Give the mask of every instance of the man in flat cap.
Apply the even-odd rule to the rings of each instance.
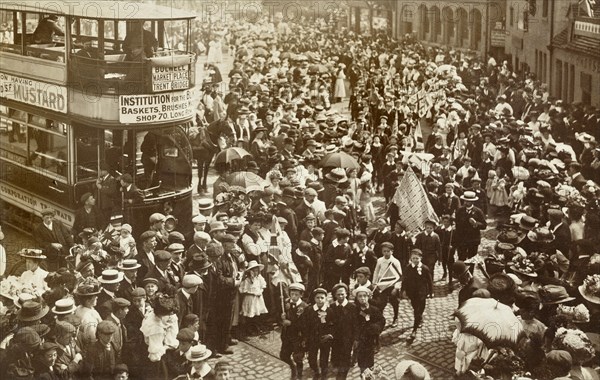
[[[113,322],[104,320],[98,323],[96,330],[96,341],[90,344],[85,353],[82,371],[82,375],[90,378],[107,379],[112,378],[112,372],[117,362],[116,353],[116,348],[113,341],[113,336],[117,328]]]
[[[155,265],[155,260],[154,253],[157,244],[156,239],[156,233],[153,231],[146,231],[141,234],[139,240],[139,246],[137,249],[138,253],[137,257],[138,261],[141,266],[138,271],[137,278],[138,286],[142,286],[142,282],[146,275]]]
[[[162,250],[157,250],[155,253],[155,266],[148,271],[145,278],[156,278],[158,281],[158,290],[159,292],[168,294],[172,296],[174,295],[179,285],[171,268],[170,269],[171,255],[168,251]]]
[[[42,223],[35,226],[33,230],[35,239],[37,243],[43,250],[48,259],[48,270],[52,271],[57,269],[66,265],[65,257],[69,254],[69,250],[74,244],[72,233],[61,221],[55,219],[55,210],[48,208],[42,211]]]
[[[131,302],[123,298],[118,297],[111,300],[107,301],[106,308],[111,312],[105,319],[105,320],[113,323],[116,328],[112,338],[116,350],[115,357],[117,362],[121,362],[122,354],[124,348],[128,348],[125,345],[128,340],[128,336],[126,327],[124,323],[130,307],[131,306]]]
[[[196,309],[200,306],[194,304],[198,302],[198,300],[195,295],[199,288],[203,283],[202,278],[196,274],[187,274],[183,276],[182,287],[178,289],[175,297],[178,305],[178,310],[177,314],[180,327],[185,316],[189,314],[195,314]]]

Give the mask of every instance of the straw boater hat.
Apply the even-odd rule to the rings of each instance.
[[[57,315],[61,315],[70,314],[76,310],[76,307],[72,298],[62,298],[64,299],[57,300],[55,303],[54,307],[52,309],[52,313],[56,314]]]
[[[22,257],[32,259],[37,259],[42,260],[47,258],[46,256],[42,254],[42,250],[38,249],[31,249],[27,248],[22,250],[19,255]]]
[[[140,268],[141,264],[138,263],[136,259],[124,259],[121,264],[118,265],[118,269],[122,271],[130,270],[134,270]]]
[[[107,269],[102,272],[102,276],[98,278],[98,281],[103,284],[113,284],[121,282],[123,279],[123,273],[113,269]]]
[[[346,172],[341,168],[334,168],[324,177],[334,182],[341,183],[346,181]]]
[[[206,345],[199,344],[197,345],[192,347],[187,351],[186,355],[186,359],[191,362],[193,362],[202,361],[207,359],[212,355],[212,351],[205,346]]]
[[[479,199],[474,191],[465,191],[463,195],[459,198],[465,201],[475,202],[476,201]]]
[[[535,228],[527,233],[527,237],[533,242],[538,243],[550,243],[554,241],[555,237],[551,231],[546,227],[539,227]]]

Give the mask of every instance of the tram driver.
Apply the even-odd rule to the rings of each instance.
[[[48,44],[53,42],[54,36],[65,36],[64,32],[61,28],[58,23],[58,16],[53,14],[46,17],[41,20],[38,25],[33,34],[33,42],[36,44]]]

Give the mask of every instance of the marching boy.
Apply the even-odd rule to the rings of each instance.
[[[304,285],[300,283],[294,283],[289,286],[289,297],[284,304],[284,311],[281,316],[282,320],[282,328],[281,337],[282,343],[280,353],[280,359],[289,365],[291,370],[291,379],[302,379],[304,353],[302,327],[303,314],[307,309],[308,305],[301,299],[305,289]]]
[[[401,290],[403,298],[409,297],[414,315],[413,329],[410,336],[410,340],[416,339],[416,332],[422,321],[422,317],[426,304],[426,299],[433,296],[433,283],[430,269],[421,262],[422,258],[422,252],[418,249],[412,249],[410,257],[410,262],[406,270],[402,284]]]
[[[441,243],[440,238],[434,230],[436,223],[430,220],[424,222],[424,230],[417,235],[414,247],[420,250],[423,255],[422,260],[424,265],[428,267],[433,275],[436,262],[441,258]]]
[[[393,320],[391,326],[396,328],[397,324],[399,305],[399,282],[402,275],[402,268],[399,260],[392,256],[394,246],[390,242],[385,242],[381,244],[383,256],[378,258],[373,277],[373,283],[375,287],[375,298],[372,302],[377,305],[380,310],[384,310],[388,303],[392,304],[393,312]]]
[[[331,344],[333,340],[333,335],[331,335],[331,321],[327,321],[331,310],[328,308],[327,299],[327,291],[322,288],[316,288],[312,293],[312,297],[314,304],[305,311],[304,315],[303,328],[306,347],[308,354],[308,361],[310,366],[313,371],[313,378],[314,380],[327,378],[328,365],[331,348]]]
[[[331,311],[328,315],[332,324],[332,334],[333,338],[331,354],[331,363],[336,369],[336,379],[345,380],[351,367],[352,356],[351,356],[354,340],[354,334],[356,330],[354,327],[356,311],[356,305],[348,301],[348,286],[343,283],[338,283],[333,287],[332,292],[334,302],[330,307]]]
[[[385,326],[385,320],[381,311],[368,303],[371,296],[371,290],[364,286],[360,286],[353,291],[356,306],[355,339],[353,356],[356,360],[360,369],[361,374],[367,369],[373,369],[375,352],[379,336]]]

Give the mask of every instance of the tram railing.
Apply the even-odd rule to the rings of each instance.
[[[195,71],[194,55],[186,53],[168,55],[163,51],[159,56],[138,61],[126,61],[126,55],[121,53],[105,54],[104,59],[97,59],[85,57],[80,54],[72,54],[70,58],[69,84],[74,87],[78,87],[83,91],[90,90],[96,93],[125,95],[130,94],[140,94],[157,92],[153,86],[153,68],[159,67],[165,68],[185,67],[188,77],[188,83],[185,88],[193,87]]]

